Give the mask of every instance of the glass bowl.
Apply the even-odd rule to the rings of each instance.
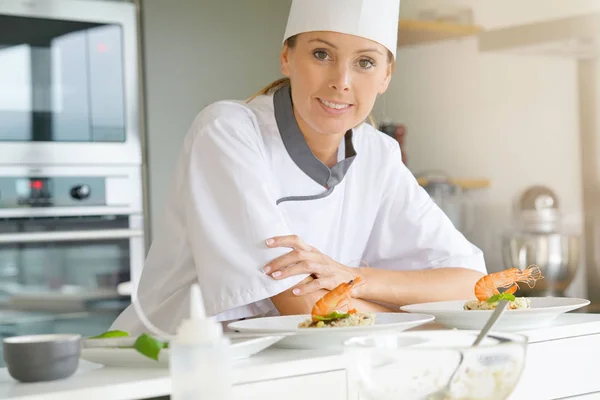
[[[518,383],[525,364],[527,337],[519,334],[493,332],[476,347],[471,347],[479,331],[442,330],[438,331],[391,332],[370,336],[356,337],[346,341],[344,351],[348,364],[348,373],[351,384],[355,385],[362,399],[367,400],[382,400],[413,399],[426,400],[432,394],[439,390],[448,389],[445,396],[434,398],[448,400],[506,400]],[[450,387],[446,386],[452,377]]]

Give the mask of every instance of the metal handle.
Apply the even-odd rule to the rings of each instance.
[[[527,243],[525,243],[520,246],[518,250],[518,254],[519,268],[525,268],[527,263],[527,254],[526,252],[529,247]]]
[[[472,345],[474,347],[478,345],[487,335],[490,330],[494,325],[501,315],[508,304],[508,300],[502,300],[498,302],[494,311],[481,331]]]
[[[121,239],[143,236],[143,230],[135,229],[115,229],[113,230],[91,230],[87,231],[41,232],[12,233],[4,234],[0,234],[0,243],[36,243],[49,242],[72,241],[93,241],[98,240]]]

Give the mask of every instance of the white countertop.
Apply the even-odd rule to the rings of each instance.
[[[170,390],[169,370],[165,369],[131,369],[105,368],[82,360],[76,374],[66,380],[29,384],[19,383],[12,379],[5,369],[0,369],[0,399],[27,400],[69,400],[74,399],[97,400],[118,400],[146,398],[168,395]],[[340,351],[304,350],[291,350],[275,348],[270,348],[250,358],[236,362],[234,378],[237,385],[251,382],[269,380],[346,369],[345,360]],[[532,344],[555,340],[600,334],[600,314],[569,313],[561,315],[550,327],[523,332]],[[431,324],[413,329],[440,329],[436,324]]]
[[[80,359],[80,366],[75,375],[64,380],[27,384],[16,382],[8,373],[6,369],[0,369],[0,399],[37,400],[59,400],[76,399],[95,400],[144,398],[168,395],[170,391],[169,370],[164,368],[150,369],[138,369],[106,368]],[[328,352],[308,350],[294,350],[270,348],[248,359],[237,361],[234,373],[234,382],[238,385],[258,381],[344,369],[346,365],[340,352]]]
[[[527,336],[529,343],[533,343],[567,338],[600,333],[600,314],[578,313],[567,313],[561,315],[549,326],[543,328],[516,332]],[[444,329],[434,322],[412,329],[413,330],[436,329]]]

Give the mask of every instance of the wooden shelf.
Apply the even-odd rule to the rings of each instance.
[[[507,52],[520,55],[562,57],[578,60],[595,59],[600,57],[600,13],[588,14],[532,23],[504,28],[489,30],[479,36],[479,52]]]
[[[486,188],[490,186],[490,179],[450,179],[449,182],[462,188],[467,190],[476,189],[482,189]],[[425,186],[429,183],[428,179],[424,178],[417,178],[418,182],[421,186]]]
[[[398,42],[398,47],[405,47],[428,43],[477,35],[484,30],[482,27],[475,25],[465,25],[445,22],[405,19],[400,19],[399,23]]]

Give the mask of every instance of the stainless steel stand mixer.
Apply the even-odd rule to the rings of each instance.
[[[559,205],[558,198],[549,188],[542,186],[533,186],[524,191],[515,205],[515,219],[517,230],[503,236],[502,250],[505,268],[515,268],[523,269],[533,264],[538,266],[542,272],[544,279],[537,281],[531,289],[527,284],[519,284],[518,296],[554,296],[563,297],[566,291],[574,278],[580,263],[580,236],[561,232]]]

